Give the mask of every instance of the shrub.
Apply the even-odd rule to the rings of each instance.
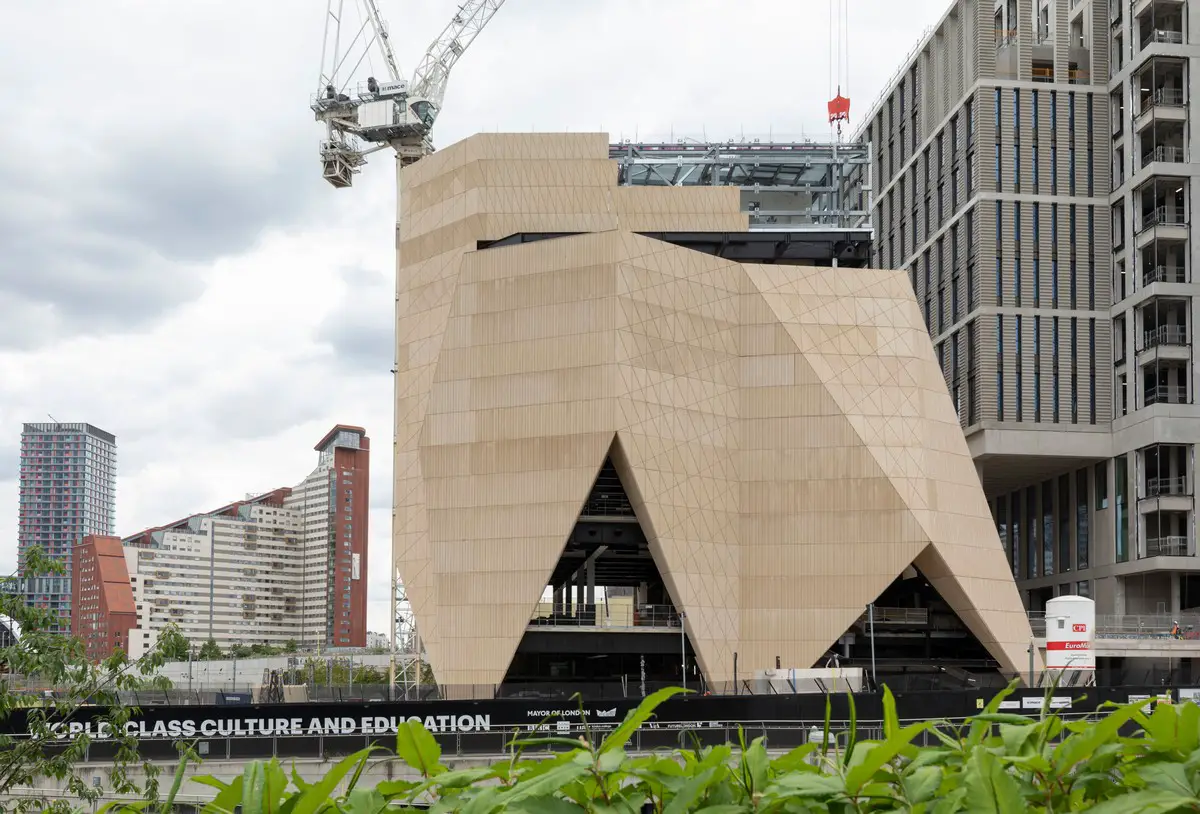
[[[1142,703],[1108,707],[1094,719],[1068,722],[1044,709],[1037,719],[997,711],[1015,682],[976,716],[957,726],[942,721],[900,726],[891,692],[884,691],[884,740],[856,741],[853,716],[844,747],[839,747],[826,719],[824,745],[808,744],[772,759],[761,737],[754,742],[632,756],[624,750],[633,732],[653,715],[656,706],[681,690],[664,690],[649,697],[597,746],[585,738],[533,737],[513,739],[509,756],[491,767],[453,771],[444,766],[436,739],[417,722],[404,723],[397,734],[396,757],[413,769],[420,779],[386,781],[371,789],[358,787],[373,750],[348,756],[319,781],[307,784],[292,770],[291,781],[278,761],[252,763],[232,783],[200,778],[218,791],[206,812],[263,811],[372,813],[410,809],[413,804],[431,804],[432,811],[489,814],[502,811],[535,814],[618,814],[702,812],[706,814],[914,812],[920,814],[1092,811],[1149,814],[1200,810],[1200,706],[1160,704],[1148,715]],[[916,746],[916,737],[931,738],[934,746]]]

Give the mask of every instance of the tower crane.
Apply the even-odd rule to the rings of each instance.
[[[466,0],[439,36],[434,40],[414,71],[411,83],[399,72],[386,24],[374,0],[328,0],[319,87],[310,102],[317,121],[326,125],[326,136],[319,146],[323,177],[336,188],[348,188],[370,154],[390,147],[394,148],[403,167],[433,152],[431,131],[441,109],[450,71],[506,0]],[[368,76],[365,83],[349,86],[365,60],[371,66],[373,51],[382,61],[386,77]],[[357,8],[362,12],[361,22],[344,26],[346,12]]]

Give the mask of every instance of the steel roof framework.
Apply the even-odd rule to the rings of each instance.
[[[742,206],[750,216],[751,229],[790,230],[835,229],[861,229],[870,234],[871,182],[870,144],[865,143],[755,142],[618,143],[610,145],[609,156],[618,162],[620,185],[677,187],[700,186],[735,186],[742,190]],[[791,193],[791,197],[773,193]]]

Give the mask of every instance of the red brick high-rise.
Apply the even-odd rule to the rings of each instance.
[[[137,625],[135,604],[122,543],[119,538],[110,536],[88,535],[72,550],[72,599],[71,634],[84,642],[89,658],[98,660],[110,656],[117,648],[129,652],[129,630]]]

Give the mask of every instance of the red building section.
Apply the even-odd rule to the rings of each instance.
[[[369,466],[370,444],[364,428],[337,424],[314,448],[324,454],[332,451],[330,509],[333,533],[331,541],[336,548],[335,563],[329,585],[330,623],[328,634],[332,647],[365,647],[367,630],[367,547],[369,527]]]
[[[129,630],[136,626],[135,604],[121,541],[118,537],[89,535],[73,549],[72,564],[72,601],[71,634],[84,642],[88,657],[95,660],[107,658],[118,648],[127,651]]]

